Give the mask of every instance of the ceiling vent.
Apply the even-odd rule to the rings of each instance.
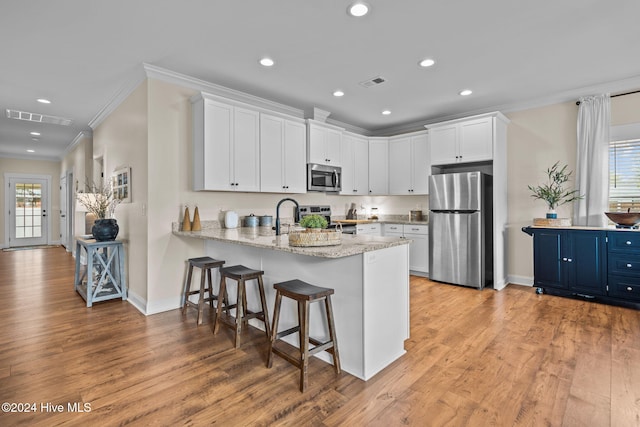
[[[70,119],[54,116],[40,114],[8,109],[6,109],[6,116],[7,118],[41,123],[46,124],[52,124],[65,126],[69,126],[72,124],[72,120]]]
[[[383,83],[387,80],[384,77],[378,76],[376,77],[375,77],[359,83],[361,85],[367,88],[375,86]]]

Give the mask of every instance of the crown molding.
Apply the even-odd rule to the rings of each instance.
[[[80,142],[83,138],[91,138],[92,136],[92,132],[88,131],[82,131],[78,133],[78,134],[73,140],[65,149],[61,155],[59,156],[59,160],[63,160],[65,156],[73,150]]]
[[[111,99],[96,115],[88,124],[92,130],[95,130],[128,96],[141,84],[145,81],[146,77],[144,71],[141,67],[137,67],[129,78],[123,85],[114,95]]]
[[[196,78],[149,64],[144,63],[143,67],[147,77],[163,81],[192,89],[212,95],[219,96],[256,107],[272,111],[302,119],[304,118],[304,110],[299,109],[283,104],[263,98],[222,86]]]

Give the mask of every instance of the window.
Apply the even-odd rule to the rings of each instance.
[[[612,141],[609,146],[609,211],[621,211],[626,212],[629,208],[632,211],[640,211],[640,139],[629,139],[625,140]]]

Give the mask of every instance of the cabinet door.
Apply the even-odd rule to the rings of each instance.
[[[428,235],[409,232],[410,226],[404,226],[404,237],[412,240],[409,250],[409,262],[410,270],[426,273],[428,272]]]
[[[332,129],[327,129],[326,140],[326,163],[333,166],[340,166],[341,164],[340,154],[341,152],[342,132]]]
[[[259,133],[259,113],[255,111],[235,107],[234,112],[233,157],[233,179],[235,190],[240,191],[260,191],[260,156]]]
[[[431,157],[431,164],[438,165],[456,163],[458,154],[458,145],[457,141],[458,137],[458,128],[456,124],[444,126],[430,129],[431,147],[430,151]]]
[[[459,161],[464,162],[470,162],[490,160],[493,158],[493,119],[491,117],[474,120],[471,120],[460,123],[459,148]]]
[[[260,161],[261,165],[260,170],[260,175],[261,191],[266,192],[282,192],[284,189],[284,147],[283,143],[284,137],[284,120],[277,117],[262,114],[260,118],[260,142],[261,150]]]
[[[562,254],[562,260],[567,272],[568,286],[570,290],[583,293],[590,295],[604,295],[606,291],[605,289],[606,277],[606,232],[579,230],[577,231],[568,231],[566,235],[568,251]]]
[[[308,145],[308,163],[326,164],[326,147],[327,129],[321,128],[312,124],[309,124]]]
[[[369,187],[369,141],[365,138],[355,138],[353,141],[353,151],[352,149],[353,156],[354,174],[353,178],[354,182],[354,190],[353,194],[360,195],[367,195]]]
[[[388,195],[388,139],[377,138],[369,140],[369,195]]]
[[[412,162],[411,153],[411,140],[408,138],[390,138],[389,143],[389,194],[396,195],[403,195],[412,194],[411,167]]]
[[[352,195],[356,194],[355,189],[355,174],[354,149],[354,143],[355,137],[351,135],[344,135],[343,137],[341,150],[342,170],[342,188],[340,194],[345,195]]]
[[[411,174],[412,190],[411,194],[418,195],[424,195],[428,194],[428,185],[429,177],[431,174],[431,163],[429,159],[429,136],[426,134],[411,137]]]
[[[220,190],[227,191],[234,190],[232,165],[233,155],[231,149],[233,142],[233,137],[234,125],[233,127],[234,114],[232,106],[210,100],[205,100],[204,105],[204,182],[203,189],[208,190]]]
[[[306,193],[306,128],[304,124],[287,120],[284,120],[284,180],[285,192],[290,193]]]
[[[534,285],[540,287],[548,287],[565,289],[568,287],[566,281],[562,277],[561,262],[562,239],[564,231],[544,230],[536,230],[534,237]]]

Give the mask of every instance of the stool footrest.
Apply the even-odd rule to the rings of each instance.
[[[287,330],[277,333],[276,338],[276,340],[294,333],[298,332],[300,329],[300,327],[298,325]]]

